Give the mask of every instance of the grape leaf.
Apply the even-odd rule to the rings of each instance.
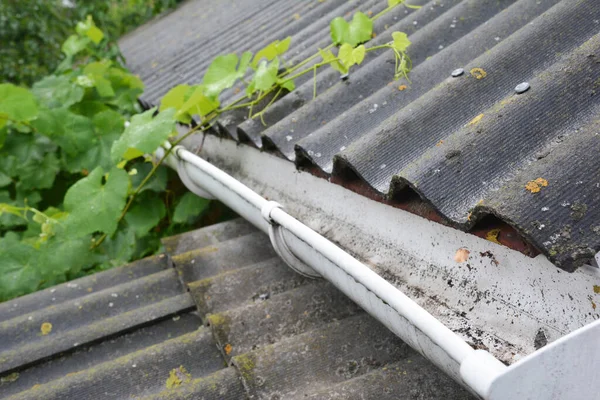
[[[0,171],[0,188],[4,187],[12,183],[12,179],[7,175],[4,173]]]
[[[197,217],[205,210],[206,210],[210,202],[210,200],[199,197],[194,194],[190,192],[186,192],[181,198],[175,209],[173,216],[173,222],[178,223],[184,223],[193,217]]]
[[[330,24],[330,31],[332,42],[336,45],[347,43],[354,48],[359,44],[369,41],[371,39],[373,30],[373,21],[368,16],[361,12],[356,12],[353,17],[352,21],[349,24],[343,17],[337,17],[332,20]]]
[[[267,64],[264,60],[260,62],[258,67],[253,77],[252,83],[254,90],[263,91],[269,90],[277,81],[277,76],[279,68],[279,59],[275,58],[272,62]]]
[[[72,57],[86,48],[90,42],[90,39],[86,37],[82,37],[78,35],[73,34],[64,42],[61,48],[62,52],[67,56],[67,60],[70,60]]]
[[[342,74],[344,74],[348,73],[348,68],[343,64],[339,61],[338,61],[336,56],[330,51],[332,50],[325,50],[319,49],[319,53],[322,57],[323,61],[328,62],[331,67]]]
[[[2,128],[6,122],[6,118],[16,121],[28,121],[34,119],[38,113],[38,108],[34,96],[29,90],[10,84],[0,84],[0,128]]]
[[[58,76],[50,75],[33,85],[32,91],[40,103],[49,108],[57,108],[62,107],[67,108],[76,103],[80,102],[82,99],[84,94],[84,90],[82,87],[71,82],[69,78],[65,76]]]
[[[364,46],[362,45],[355,48],[346,43],[343,43],[339,50],[338,57],[341,61],[348,69],[352,66],[356,64],[360,64],[364,59],[366,51]]]
[[[117,227],[117,223],[128,193],[130,184],[129,177],[126,172],[115,167],[109,173],[105,183],[103,183],[103,171],[99,166],[86,177],[81,179],[69,188],[64,199],[65,210],[70,213],[65,223],[66,228],[70,235],[77,237],[96,232],[103,232],[109,236],[113,234]]]
[[[393,40],[392,47],[397,50],[401,52],[404,52],[409,47],[411,43],[406,33],[402,32],[393,32],[392,34]]]
[[[258,67],[259,63],[263,58],[270,62],[272,60],[276,57],[286,52],[291,44],[291,36],[288,36],[287,38],[281,41],[280,40],[276,40],[265,47],[256,53],[252,62],[252,68],[255,69]]]
[[[154,119],[152,116],[157,108],[153,108],[143,113],[133,116],[132,120],[119,139],[113,145],[111,151],[111,157],[114,163],[118,163],[125,154],[127,150],[132,148],[138,150],[143,153],[152,153],[164,142],[175,129],[175,115],[176,111],[173,107],[160,112]]]
[[[91,15],[88,15],[86,20],[78,22],[76,26],[76,32],[81,36],[85,36],[89,39],[96,44],[100,43],[104,37],[103,33],[95,24]]]
[[[100,112],[92,118],[93,126],[93,136],[91,140],[91,145],[80,152],[65,159],[65,166],[68,171],[73,173],[80,172],[84,170],[90,171],[99,166],[108,171],[113,165],[111,158],[111,148],[114,142],[118,140],[124,129],[124,119],[119,112],[108,109]]]
[[[153,175],[143,187],[139,193],[149,190],[156,192],[162,192],[166,190],[168,178],[168,169],[163,166],[159,166]],[[134,168],[139,172],[136,174],[131,176],[132,186],[133,188],[137,188],[152,169],[153,165],[149,162],[139,162],[133,163],[132,168]]]
[[[161,100],[159,110],[161,112],[169,108],[173,108],[177,110],[176,118],[180,122],[187,124],[191,123],[191,116],[186,113],[180,113],[181,106],[184,104],[186,95],[190,89],[190,85],[185,84],[181,84],[172,88],[165,94]]]
[[[84,151],[92,146],[92,142],[94,135],[94,131],[92,121],[88,118],[75,114],[63,108],[44,111],[32,124],[39,133],[49,137],[65,151],[67,155],[74,156]]]
[[[239,68],[238,65],[238,56],[233,53],[225,55],[221,55],[216,57],[208,68],[203,78],[204,94],[211,99],[216,99],[222,91],[233,86],[236,80],[244,76],[250,59],[252,54],[246,51],[242,56]]]
[[[2,301],[37,290],[41,283],[42,278],[40,272],[36,267],[35,261],[38,251],[31,246],[21,242],[19,236],[13,232],[9,232],[2,238],[0,238],[0,301]]]
[[[182,115],[200,115],[202,118],[218,108],[220,102],[216,99],[212,99],[206,96],[204,92],[205,90],[203,86],[195,86],[190,88],[189,97],[181,106],[175,117]]]
[[[116,232],[116,234],[112,237],[107,237],[101,245],[95,250],[96,256],[96,262],[101,263],[95,270],[100,271],[110,268],[120,266],[130,261],[135,253],[137,242],[135,234],[132,229],[124,229]]]
[[[145,235],[151,229],[159,223],[162,218],[166,215],[166,209],[162,200],[154,195],[149,196],[144,196],[137,199],[137,203],[129,210],[125,216],[125,220],[138,237]]]

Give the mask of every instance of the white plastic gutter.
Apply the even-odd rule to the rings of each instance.
[[[476,395],[484,399],[538,399],[561,398],[562,386],[557,389],[556,376],[568,362],[563,348],[568,343],[571,347],[576,340],[567,341],[563,339],[580,337],[580,332],[589,338],[592,333],[597,335],[600,331],[600,322],[591,324],[507,367],[488,352],[474,349],[437,319],[395,287],[368,267],[334,244],[284,211],[279,204],[269,201],[226,173],[179,145],[171,151],[166,163],[178,172],[185,185],[194,193],[202,197],[218,199],[261,230],[269,235],[274,248],[287,264],[298,272],[308,276],[321,276],[329,281],[403,340]],[[594,371],[600,368],[600,341],[596,340],[595,347],[587,354],[580,354],[591,362],[586,365],[586,371]],[[523,383],[523,378],[527,376],[523,371],[537,371],[538,377],[547,373],[552,380],[552,384],[546,379],[539,380],[535,386],[516,386],[510,382],[517,381]],[[171,144],[167,143],[155,153],[157,157],[162,157]],[[593,393],[588,385],[570,393]],[[536,369],[537,360],[542,360],[544,370],[541,375]],[[595,358],[590,357],[589,353],[595,354]],[[590,396],[577,398],[594,398]]]

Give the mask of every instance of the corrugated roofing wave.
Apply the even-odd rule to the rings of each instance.
[[[268,237],[244,221],[238,220],[220,224],[166,239],[164,243],[169,256],[152,257],[127,266],[84,278],[4,303],[0,307],[0,397],[12,399],[112,399],[116,398],[233,400],[248,399],[448,399],[452,400],[471,399],[469,394],[327,282],[307,280],[287,267],[273,252]],[[41,334],[42,323],[52,323],[51,331]],[[177,304],[168,309],[162,306],[167,303]],[[145,319],[134,319],[133,315],[143,315]]]
[[[274,152],[314,171],[334,177],[337,183],[357,179],[384,198],[401,200],[415,192],[453,225],[467,231],[488,214],[509,223],[559,267],[570,271],[591,260],[600,249],[600,165],[598,159],[598,122],[600,112],[600,6],[596,0],[459,0],[433,1],[415,0],[410,3],[423,6],[419,11],[400,7],[377,21],[372,45],[388,41],[393,30],[407,31],[412,44],[408,51],[414,65],[409,82],[392,81],[394,62],[391,52],[369,53],[360,67],[353,69],[348,79],[342,82],[336,72],[325,69],[317,74],[317,96],[314,100],[311,73],[297,80],[297,89],[274,103],[264,115],[266,127],[258,120],[247,120],[247,109],[222,115],[217,133]],[[271,41],[293,35],[288,61],[296,63],[329,43],[328,22],[337,15],[349,16],[356,10],[378,12],[387,5],[384,1],[279,2],[255,1],[237,5],[231,16],[221,10],[207,11],[206,24],[186,24],[183,16],[192,9],[204,9],[203,1],[192,1],[162,20],[123,41],[125,56],[136,55],[135,47],[148,45],[148,36],[159,34],[173,37],[183,31],[204,33],[215,27],[209,39],[190,40],[176,51],[155,51],[148,60],[130,65],[134,71],[140,73],[149,89],[142,99],[152,105],[174,84],[198,82],[214,54],[257,50]],[[531,89],[518,95],[514,87],[526,81]],[[463,68],[465,73],[452,78],[452,70]],[[276,10],[284,17],[270,18]],[[233,89],[223,97],[233,98]],[[164,32],[166,25],[177,28]]]

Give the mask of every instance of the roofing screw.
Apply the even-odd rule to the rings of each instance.
[[[524,82],[519,84],[515,87],[515,90],[517,94],[521,94],[529,90],[530,86],[528,82]]]
[[[462,68],[458,68],[451,72],[452,77],[458,77],[464,74],[464,69]]]
[[[347,80],[349,76],[349,74],[347,73],[342,75],[341,74],[340,79],[343,81]]]

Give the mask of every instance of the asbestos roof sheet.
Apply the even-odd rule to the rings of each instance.
[[[409,81],[393,81],[394,58],[390,51],[368,53],[364,62],[343,81],[334,70],[321,69],[317,75],[317,97],[313,99],[312,73],[296,80],[297,89],[277,101],[264,113],[265,127],[259,119],[247,120],[247,109],[222,115],[216,133],[276,153],[315,173],[333,178],[336,183],[355,182],[384,199],[400,201],[416,193],[440,214],[445,222],[468,232],[487,215],[495,216],[513,227],[559,267],[570,271],[591,260],[600,249],[600,135],[600,6],[596,0],[435,0],[414,0],[409,3],[422,6],[419,10],[400,7],[374,22],[375,37],[368,46],[388,42],[393,31],[406,31],[412,43],[408,50],[414,66]],[[328,21],[337,16],[348,17],[358,10],[377,13],[386,7],[386,1],[279,1],[255,0],[247,2],[227,2],[190,1],[164,18],[126,37],[120,44],[132,70],[140,75],[148,87],[142,101],[156,105],[169,88],[180,83],[198,83],[214,56],[229,52],[256,51],[274,40],[293,36],[287,60],[292,65],[330,44]],[[233,88],[222,96],[223,103],[236,97]],[[514,88],[527,82],[530,89],[519,95]],[[464,73],[453,78],[452,71],[462,68]]]
[[[165,239],[166,255],[151,257],[126,266],[87,277],[0,304],[0,397],[12,399],[113,399],[117,398],[234,400],[245,399],[432,399],[467,400],[472,396],[325,281],[307,279],[295,273],[277,258],[267,236],[242,220],[235,220]]]

